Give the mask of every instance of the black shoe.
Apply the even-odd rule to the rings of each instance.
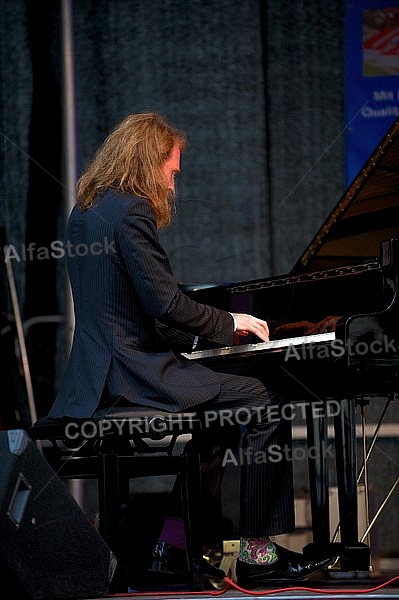
[[[149,572],[165,575],[175,575],[187,577],[189,573],[187,555],[186,551],[161,541],[158,541],[152,552],[152,562],[149,568]],[[202,557],[201,562],[201,568],[204,578],[209,579],[224,579],[226,575],[222,570],[215,567]]]
[[[293,581],[303,579],[321,570],[326,567],[334,561],[336,557],[326,557],[318,560],[305,557],[303,554],[294,552],[286,549],[276,544],[278,558],[274,563],[267,565],[250,564],[237,560],[236,569],[237,581],[241,588],[248,589],[279,580],[289,580]]]

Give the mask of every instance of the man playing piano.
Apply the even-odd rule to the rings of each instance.
[[[203,453],[204,481],[209,483],[207,496],[218,499],[222,472],[223,454],[231,439],[229,430],[242,431],[242,423],[234,420],[235,411],[245,406],[249,414],[240,443],[242,448],[265,453],[272,444],[281,448],[290,442],[290,423],[280,418],[269,419],[267,407],[279,404],[279,398],[255,378],[217,373],[180,355],[200,346],[203,339],[222,346],[233,345],[235,337],[255,334],[262,342],[269,339],[268,324],[263,320],[249,314],[233,314],[193,301],[180,290],[165,251],[160,243],[158,232],[170,222],[174,206],[175,177],[180,170],[180,156],[185,146],[185,136],[154,113],[128,115],[109,135],[78,182],[77,203],[70,216],[67,228],[68,253],[67,262],[72,287],[76,322],[73,343],[66,369],[49,417],[54,419],[71,418],[92,418],[115,406],[143,405],[173,412],[194,410],[204,418]],[[275,545],[269,537],[292,531],[295,527],[291,462],[283,459],[278,462],[249,462],[242,465],[240,501],[240,548],[237,569],[238,583],[244,587],[252,587],[272,579],[301,579],[323,568],[330,562],[328,558],[313,561]],[[166,519],[153,558],[169,567],[184,551],[184,530],[179,515],[177,510]],[[230,413],[232,421],[227,424],[214,417]],[[208,566],[208,575],[218,576],[221,572]]]

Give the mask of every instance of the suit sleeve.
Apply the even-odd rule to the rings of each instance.
[[[147,201],[134,198],[123,216],[118,241],[122,256],[135,289],[146,312],[166,326],[170,327],[192,336],[196,335],[222,345],[232,345],[234,338],[234,325],[232,316],[227,312],[192,300],[180,290],[166,253],[160,242],[151,207]]]

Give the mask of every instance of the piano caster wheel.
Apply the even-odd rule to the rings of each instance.
[[[337,557],[333,563],[329,565],[328,564],[327,571],[328,573],[333,572],[340,571],[340,557]]]
[[[235,567],[239,549],[239,540],[223,541],[223,552],[210,550],[205,557],[210,563],[220,569],[233,581],[237,582]],[[226,587],[226,583],[224,579],[211,579],[210,582],[214,588],[220,591]]]
[[[373,573],[373,568],[370,561],[370,552],[368,547],[362,543],[358,545],[343,549],[342,555],[337,557],[337,558],[333,564],[327,567],[327,574],[333,579],[369,579]]]

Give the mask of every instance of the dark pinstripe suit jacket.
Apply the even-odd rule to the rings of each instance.
[[[145,200],[114,191],[106,191],[92,208],[84,212],[75,206],[68,222],[66,240],[67,265],[72,288],[75,313],[75,330],[72,348],[59,391],[49,416],[90,417],[97,407],[106,386],[113,400],[123,397],[130,402],[173,411],[184,410],[210,399],[219,393],[218,377],[214,372],[181,356],[165,346],[165,335],[160,343],[158,322],[166,326],[171,337],[179,337],[188,343],[184,350],[189,351],[195,334],[221,345],[231,345],[233,341],[233,319],[229,313],[193,301],[180,291],[166,254],[160,243],[151,205]]]

